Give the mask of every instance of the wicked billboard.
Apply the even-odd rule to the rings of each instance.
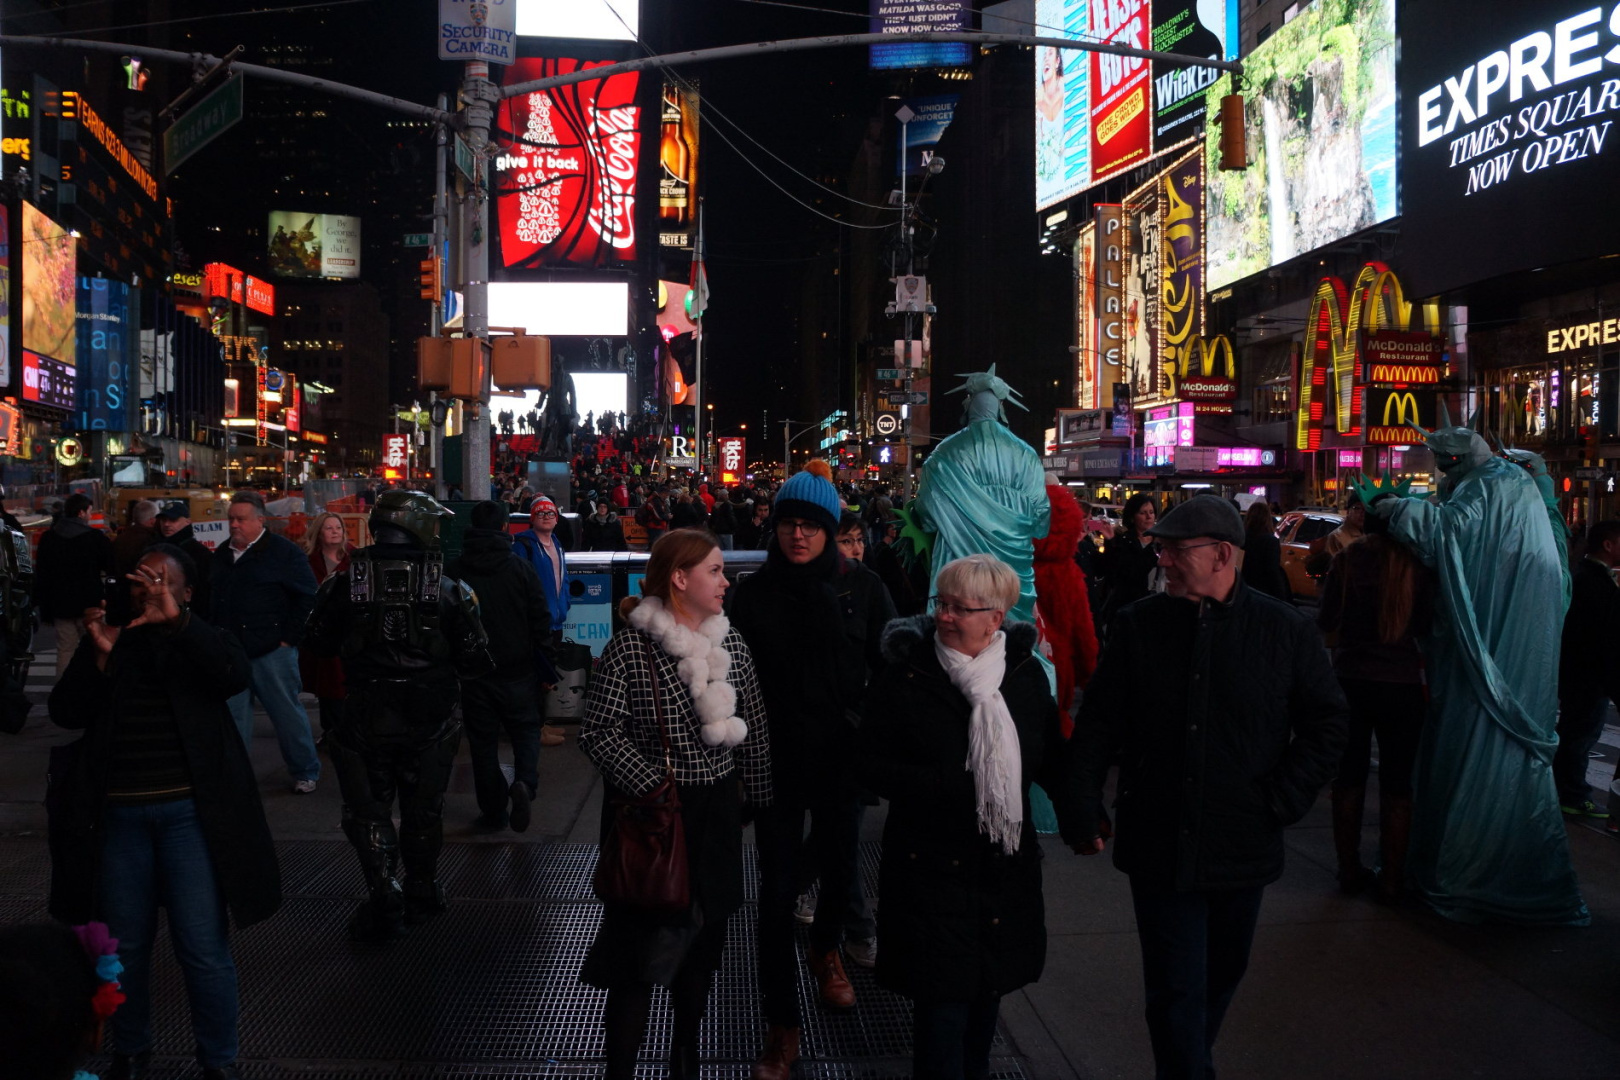
[[[1620,252],[1620,215],[1608,210],[1620,175],[1620,131],[1620,2],[1595,5],[1588,0],[1407,0],[1401,6],[1402,268],[1413,293],[1424,297],[1505,273]]]

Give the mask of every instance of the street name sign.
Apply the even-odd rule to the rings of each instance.
[[[243,118],[243,76],[237,73],[207,95],[202,101],[172,122],[163,134],[163,149],[166,174],[171,174],[187,159]]]

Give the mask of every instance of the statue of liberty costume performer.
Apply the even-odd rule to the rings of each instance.
[[[1442,407],[1440,430],[1421,433],[1444,475],[1435,501],[1390,497],[1391,490],[1362,486],[1369,511],[1389,519],[1391,532],[1436,573],[1440,595],[1432,634],[1422,643],[1429,662],[1430,711],[1414,775],[1416,803],[1408,866],[1417,893],[1440,914],[1465,923],[1498,920],[1531,925],[1585,925],[1591,920],[1579,892],[1551,769],[1556,743],[1556,678],[1561,626],[1569,594],[1569,573],[1556,506],[1533,475],[1535,461],[1519,463],[1493,455],[1484,438],[1467,427],[1451,427]]]
[[[1035,449],[1009,431],[1003,401],[1024,407],[1009,384],[995,375],[995,364],[988,371],[964,375],[966,383],[952,392],[967,393],[963,429],[942,440],[926,460],[913,509],[915,523],[932,535],[930,594],[940,569],[952,560],[972,554],[990,554],[1008,564],[1020,577],[1020,601],[1008,614],[1008,619],[1035,622],[1034,539],[1047,535],[1050,512],[1041,460]]]
[[[924,463],[918,493],[911,507],[913,522],[932,536],[930,595],[940,570],[952,560],[973,554],[990,554],[1010,566],[1020,577],[1020,597],[1006,619],[1036,623],[1034,540],[1047,535],[1051,515],[1042,463],[1035,449],[1008,430],[1004,401],[1025,409],[1015,390],[995,374],[994,363],[987,371],[961,375],[967,381],[951,393],[967,393],[963,429],[942,440]],[[1057,833],[1056,813],[1045,793],[1032,784],[1030,791],[1032,820],[1039,834]],[[1048,658],[1036,652],[1055,695],[1056,674]]]

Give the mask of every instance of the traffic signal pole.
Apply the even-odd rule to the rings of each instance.
[[[491,490],[490,399],[492,388],[488,358],[489,205],[486,188],[489,136],[500,91],[490,80],[487,61],[467,61],[460,93],[462,130],[474,163],[474,177],[468,202],[463,202],[464,278],[463,336],[480,339],[485,359],[479,401],[464,409],[462,494],[476,501],[488,498]]]

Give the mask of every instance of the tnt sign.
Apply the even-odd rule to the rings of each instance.
[[[743,481],[746,466],[746,439],[741,437],[727,437],[718,440],[720,479],[723,484],[734,484]]]
[[[407,460],[407,436],[403,434],[390,434],[383,436],[382,455],[382,464],[386,470],[401,470],[405,468]]]

